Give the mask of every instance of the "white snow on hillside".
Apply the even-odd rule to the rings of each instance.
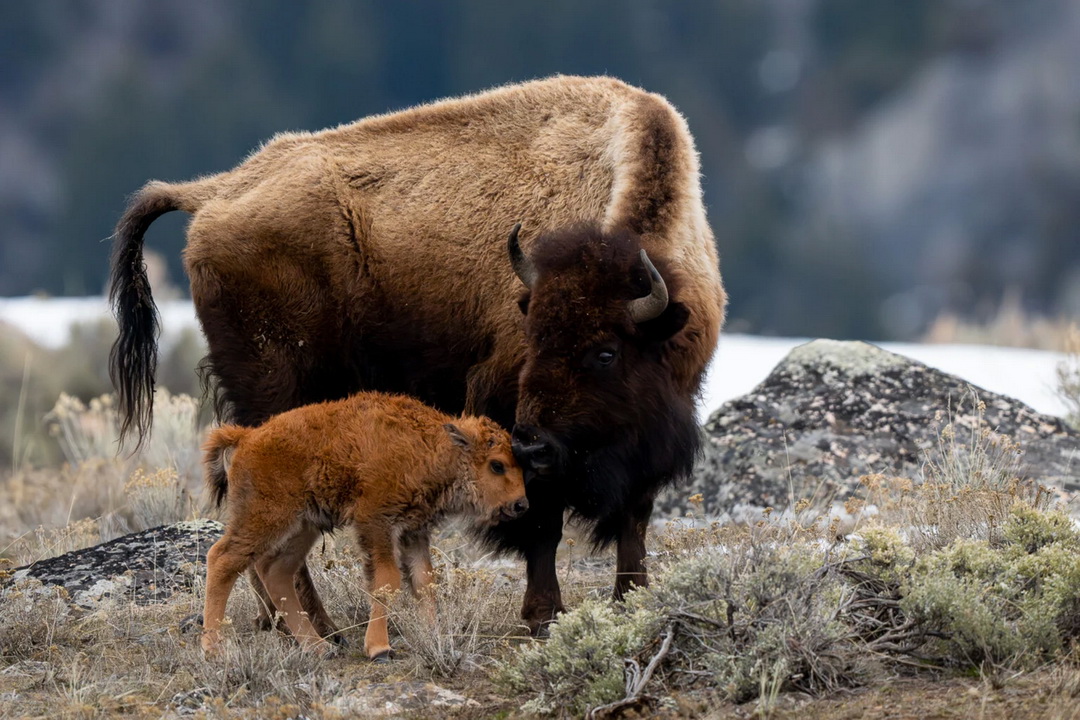
[[[1067,410],[1054,391],[1056,366],[1065,358],[1061,353],[968,345],[925,345],[901,343],[880,343],[881,347],[958,376],[979,387],[1021,400],[1040,412],[1061,416]],[[708,374],[699,413],[702,419],[725,402],[748,392],[761,381],[791,349],[808,340],[804,338],[773,338],[728,334],[722,336],[717,356]],[[72,324],[112,319],[108,304],[102,297],[44,299],[32,298],[0,298],[0,323],[9,323],[43,346],[59,347],[68,341]],[[198,327],[190,301],[178,300],[160,303],[163,331],[163,342],[167,343],[183,329]]]

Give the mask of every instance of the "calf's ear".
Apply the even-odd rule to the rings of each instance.
[[[458,446],[467,449],[472,445],[472,438],[455,425],[451,423],[447,423],[442,426],[447,432],[453,443]]]

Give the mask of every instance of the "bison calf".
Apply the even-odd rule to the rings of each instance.
[[[204,448],[208,484],[218,503],[228,497],[229,517],[225,534],[208,552],[203,647],[208,653],[216,649],[228,596],[237,578],[252,564],[293,636],[305,647],[323,652],[328,648],[316,626],[332,627],[317,596],[298,598],[295,579],[319,534],[351,524],[366,555],[371,590],[401,587],[400,561],[408,576],[411,589],[419,595],[432,578],[427,531],[443,514],[465,514],[484,527],[520,515],[528,508],[521,470],[514,461],[509,435],[493,421],[482,417],[451,418],[409,397],[362,392],[344,400],[304,406],[276,416],[255,429],[225,424],[212,432]],[[385,657],[389,652],[385,606],[374,597],[364,648],[371,659]]]

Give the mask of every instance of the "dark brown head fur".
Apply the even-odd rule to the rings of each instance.
[[[640,256],[640,239],[630,231],[602,232],[596,225],[579,225],[538,239],[532,259],[538,278],[522,298],[527,346],[526,359],[520,375],[515,449],[520,461],[538,474],[573,477],[567,491],[580,495],[569,503],[578,512],[598,520],[622,506],[622,502],[658,480],[687,472],[698,440],[691,399],[676,386],[672,373],[670,341],[685,328],[690,313],[680,301],[679,281],[662,260],[655,264],[667,283],[670,299],[662,314],[651,320],[635,324],[628,309],[629,302],[650,293],[649,275]]]

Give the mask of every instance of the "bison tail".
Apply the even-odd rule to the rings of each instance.
[[[155,370],[157,363],[157,341],[160,328],[158,312],[152,296],[143,255],[143,237],[151,223],[164,213],[180,209],[192,212],[202,204],[211,185],[206,180],[193,183],[176,185],[154,182],[144,187],[134,198],[117,226],[112,252],[109,297],[118,323],[119,333],[110,353],[110,377],[117,394],[121,422],[120,433],[121,442],[133,427],[138,433],[138,446],[142,445],[151,428]]]
[[[231,452],[249,431],[249,428],[233,425],[222,425],[211,432],[204,446],[204,458],[206,482],[215,506],[220,506],[224,501],[227,494],[228,484],[228,471],[231,459]]]

